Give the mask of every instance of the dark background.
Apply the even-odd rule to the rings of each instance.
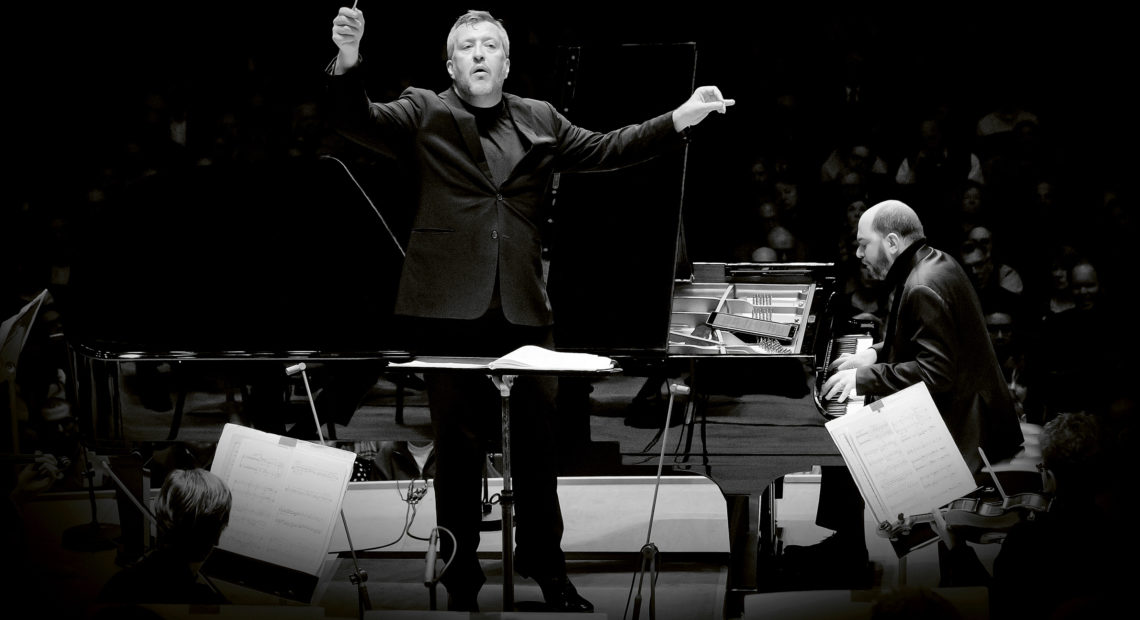
[[[773,6],[767,3],[705,4],[681,11],[653,3],[489,3],[482,6],[503,20],[511,37],[512,71],[505,88],[517,94],[558,101],[562,94],[555,69],[561,47],[695,42],[697,84],[717,84],[737,105],[699,127],[688,155],[684,210],[689,259],[708,261],[731,260],[740,234],[738,217],[749,201],[749,169],[757,155],[788,157],[806,196],[820,164],[846,134],[838,98],[854,55],[858,56],[868,111],[869,140],[894,171],[911,143],[916,121],[940,109],[952,129],[968,140],[977,119],[1003,101],[1012,100],[1037,114],[1048,146],[1062,163],[1070,213],[1096,222],[1105,190],[1131,195],[1137,133],[1131,96],[1133,27],[1121,12],[1083,5],[1079,9],[962,4],[906,10]],[[124,257],[151,282],[194,274],[178,291],[165,293],[164,304],[177,303],[181,293],[231,278],[220,290],[241,305],[242,283],[269,276],[278,290],[302,289],[321,274],[299,267],[314,246],[340,234],[330,223],[363,216],[359,226],[376,225],[363,202],[350,207],[366,213],[322,215],[321,204],[304,214],[305,204],[275,196],[283,210],[250,196],[254,215],[228,224],[226,208],[137,206],[147,217],[108,216],[105,203],[161,165],[148,143],[148,119],[185,109],[190,157],[213,156],[218,135],[228,135],[228,147],[250,160],[271,161],[292,149],[310,148],[323,130],[311,107],[319,97],[323,69],[335,54],[329,28],[339,2],[237,3],[172,1],[19,5],[7,10],[3,36],[8,67],[5,136],[9,157],[3,228],[17,232],[4,252],[5,301],[51,283],[50,264],[71,261],[73,276],[92,255]],[[446,89],[444,41],[448,28],[470,3],[384,3],[360,0],[368,22],[363,51],[369,62],[369,90],[374,99],[394,97],[407,85]],[[378,202],[399,204],[398,172],[388,167],[367,182]],[[229,274],[218,249],[241,246],[259,258],[255,270]],[[647,117],[680,104],[615,87],[615,108],[640,97]],[[347,278],[312,293],[322,304],[363,283]],[[371,260],[383,271],[393,262],[378,252],[345,257],[348,261]],[[203,268],[167,269],[185,256],[200,258]],[[836,217],[842,205],[816,204],[825,217]],[[608,76],[618,86],[633,69],[615,62],[625,73]],[[644,71],[668,76],[669,67],[646,67]],[[365,229],[344,232],[347,246]],[[401,213],[389,214],[398,228]],[[690,79],[680,67],[677,80]]]

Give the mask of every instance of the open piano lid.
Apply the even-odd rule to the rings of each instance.
[[[548,237],[549,265],[548,289],[555,316],[555,342],[558,349],[609,355],[665,355],[673,284],[678,268],[687,148],[683,148],[641,164],[616,171],[557,175],[551,194],[553,215]],[[696,45],[691,43],[641,45],[603,45],[561,48],[558,66],[559,82],[564,88],[558,109],[575,124],[593,130],[606,131],[652,118],[690,97],[695,84]]]

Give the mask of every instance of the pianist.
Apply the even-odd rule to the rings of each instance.
[[[414,353],[498,356],[526,343],[552,347],[552,313],[542,276],[539,235],[543,192],[554,172],[610,169],[635,164],[682,145],[691,126],[733,104],[713,86],[699,87],[684,104],[645,122],[601,134],[576,127],[547,103],[503,93],[503,84],[510,71],[509,38],[501,23],[486,12],[471,11],[457,19],[447,36],[445,66],[453,85],[441,93],[408,87],[395,102],[370,103],[364,89],[364,71],[396,61],[404,50],[388,48],[389,34],[405,24],[380,21],[375,60],[363,63],[360,47],[366,21],[362,11],[342,7],[332,23],[332,38],[339,51],[329,70],[330,119],[339,130],[384,155],[403,158],[409,165],[418,201],[396,298],[396,316],[411,317],[404,332]],[[485,377],[429,372],[427,390],[437,451],[437,521],[456,536],[454,559],[442,577],[451,610],[478,611],[477,596],[485,578],[477,557],[481,518],[480,474],[498,410],[498,393]],[[512,458],[519,463],[514,478],[518,513],[515,564],[520,575],[537,580],[549,608],[557,611],[590,612],[593,608],[568,581],[561,544],[562,522],[557,493],[557,464],[551,431],[555,378],[519,377],[513,388],[511,409],[525,414],[512,416]],[[444,557],[452,554],[450,538],[442,536]]]
[[[953,257],[927,244],[921,222],[913,210],[901,201],[889,200],[875,205],[859,218],[856,254],[875,278],[883,280],[888,288],[888,314],[883,340],[858,353],[841,355],[832,364],[833,373],[820,390],[826,399],[845,399],[853,389],[868,402],[924,381],[964,459],[976,474],[984,464],[977,448],[982,447],[991,463],[1014,456],[1023,441],[1018,416],[989,338],[979,300],[966,273]],[[864,537],[862,500],[845,467],[824,468],[816,523],[837,533],[814,547],[788,547],[785,551],[788,562],[805,566],[836,558],[858,587],[865,572],[867,555]],[[838,582],[837,587],[852,587]]]

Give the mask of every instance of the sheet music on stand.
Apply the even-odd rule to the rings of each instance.
[[[938,410],[924,382],[920,382],[825,424],[874,518],[880,524],[896,522],[903,516],[927,513],[977,489],[975,480]]]
[[[430,357],[397,363],[390,363],[388,368],[397,369],[405,368],[412,369],[420,368],[441,369],[484,369],[494,371],[518,370],[522,371],[581,372],[598,372],[616,369],[616,363],[612,358],[586,353],[557,351],[533,345],[525,345],[497,359],[487,358],[454,358]]]
[[[202,570],[228,581],[238,578],[243,585],[299,600],[311,595],[325,561],[354,465],[355,453],[332,447],[285,437],[234,424],[226,424],[219,440],[211,470],[225,481],[234,497],[229,524]],[[259,573],[279,567],[277,578],[260,580],[248,570],[255,567]]]

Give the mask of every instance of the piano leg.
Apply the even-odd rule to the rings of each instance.
[[[122,412],[119,405],[120,399],[119,384],[120,378],[119,363],[94,360],[72,351],[70,364],[72,371],[72,395],[75,408],[72,413],[83,436],[92,439],[118,439],[122,437]]]

